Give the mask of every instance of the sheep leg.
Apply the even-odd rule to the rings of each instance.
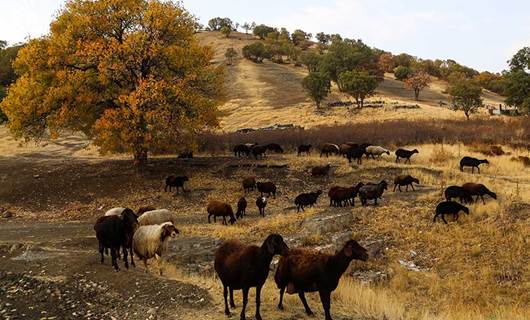
[[[236,307],[234,301],[233,293],[233,289],[231,288],[229,288],[230,298],[230,306],[231,308],[235,308]]]
[[[114,267],[116,271],[118,271],[120,270],[117,262],[117,252],[116,248],[111,248],[111,256],[112,264]]]
[[[223,284],[223,293],[225,305],[225,315],[230,316],[231,314],[228,305],[227,297],[228,295],[228,288],[227,286]]]
[[[322,303],[325,314],[325,319],[328,320],[332,320],[330,312],[330,293],[331,292],[322,290],[320,291],[319,292],[320,298]]]
[[[459,217],[459,214],[457,213],[453,213],[453,218],[455,222],[457,222]]]
[[[394,193],[396,190],[397,184],[395,184],[393,190]]]
[[[132,244],[130,248],[129,247],[129,252],[131,261],[131,265],[134,267],[136,267],[133,256],[134,256],[132,248]]]
[[[477,166],[478,174],[480,174],[480,168],[481,167]]]
[[[146,273],[148,272],[148,268],[147,259],[145,256],[143,259],[145,271]]]
[[[102,265],[104,262],[104,252],[106,248],[105,249],[103,245],[100,241],[99,244],[99,252],[101,256],[100,262],[101,262]]]
[[[435,214],[433,219],[433,223],[437,222],[436,221],[437,216],[438,218],[438,214]]]
[[[409,162],[407,163],[411,164],[410,157],[406,159],[408,160],[405,162]]]
[[[163,273],[162,268],[162,260],[160,256],[159,258],[159,256],[155,254],[155,258],[157,261],[159,272],[159,273],[161,277]]]
[[[210,216],[211,218],[211,214],[209,214],[208,217],[208,223],[211,223]]]
[[[474,166],[472,166],[472,173],[474,173]]]
[[[399,158],[397,155],[395,162],[398,163],[399,163]]]
[[[279,310],[284,310],[283,303],[283,298],[285,290],[285,287],[282,286],[280,289],[280,297],[278,307]]]
[[[223,215],[222,218],[223,216],[223,225],[227,225],[226,218],[227,217]]]
[[[445,224],[449,224],[448,223],[445,218],[445,215],[443,214],[442,213],[441,217]]]
[[[245,287],[242,289],[243,293],[243,303],[242,310],[240,315],[240,319],[243,320],[245,320],[246,319],[245,314],[246,307],[248,302],[248,296],[249,288],[245,288]]]
[[[259,286],[259,284],[256,288],[256,304],[255,319],[258,320],[262,320],[262,318],[260,314],[260,306],[261,300],[260,295],[261,297],[261,292],[262,286]]]
[[[299,294],[300,299],[302,302],[305,309],[307,315],[312,316],[314,314],[308,305],[307,301],[306,300],[305,295],[303,291],[300,291]]]
[[[485,199],[484,201],[483,195],[480,195],[481,198],[483,202],[484,205],[485,203]]]
[[[408,189],[409,185],[406,185],[406,192],[408,192]]]
[[[129,268],[128,259],[128,253],[126,247],[124,246],[122,250],[123,250],[124,262],[125,268],[127,269]]]
[[[402,192],[401,187],[402,186],[398,184],[398,188],[400,192]],[[376,201],[377,203],[377,198]]]
[[[413,191],[415,190],[413,186],[413,184],[410,185]]]

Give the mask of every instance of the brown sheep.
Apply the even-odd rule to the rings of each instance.
[[[312,145],[310,144],[303,144],[298,146],[298,151],[297,155],[299,156],[303,153],[306,153],[308,156],[310,153],[310,152]]]
[[[328,193],[330,200],[330,206],[341,207],[349,204],[354,206],[354,200],[359,190],[364,184],[361,182],[356,185],[351,187],[345,187],[335,186],[331,188]]]
[[[246,245],[235,240],[227,241],[221,244],[215,253],[214,268],[223,285],[223,292],[225,307],[225,313],[228,317],[231,315],[227,300],[228,290],[230,293],[230,307],[235,308],[233,294],[233,290],[243,290],[243,304],[241,312],[240,319],[245,319],[245,311],[248,300],[248,293],[250,288],[256,287],[256,306],[255,319],[261,319],[260,310],[260,298],[261,290],[268,276],[270,266],[273,256],[278,254],[282,256],[288,254],[289,249],[280,235],[276,234],[270,234],[260,247],[255,245]]]
[[[258,182],[256,183],[257,189],[260,193],[262,197],[265,192],[269,197],[272,194],[275,199],[276,197],[277,186],[272,182],[268,181],[266,182]]]
[[[171,192],[172,187],[176,187],[176,192],[178,195],[179,187],[182,188],[182,191],[185,192],[184,185],[185,182],[189,181],[189,178],[186,176],[177,176],[171,175],[166,178],[164,191],[167,191],[167,187],[169,187],[169,192]]]
[[[482,184],[471,183],[467,183],[463,185],[462,184],[462,188],[469,192],[470,195],[472,196],[476,195],[477,196],[474,202],[478,201],[479,196],[482,200],[484,205],[485,203],[483,196],[487,194],[488,195],[493,199],[497,199],[497,194],[489,190],[486,186]]]
[[[400,192],[402,191],[400,187],[402,186],[406,186],[406,191],[408,191],[409,184],[411,186],[412,190],[414,190],[413,183],[419,184],[419,180],[409,175],[399,175],[401,176],[397,176],[394,180],[394,187],[393,191],[396,192],[396,188],[397,186]]]
[[[323,145],[321,149],[320,158],[324,153],[328,158],[329,154],[333,154],[338,155],[340,150],[338,145],[329,143],[327,143]]]
[[[243,197],[241,197],[238,202],[237,205],[236,219],[242,219],[244,216],[246,212],[247,202],[245,198]]]
[[[245,194],[248,192],[253,191],[255,191],[254,190],[256,186],[256,181],[254,177],[247,177],[243,179],[242,183]]]
[[[280,291],[280,297],[278,308],[283,311],[283,296],[286,289],[288,294],[298,293],[307,314],[312,315],[314,314],[308,305],[305,296],[305,292],[319,292],[325,315],[325,320],[331,320],[330,307],[331,294],[337,287],[341,277],[348,267],[351,261],[355,259],[365,261],[368,259],[368,254],[366,249],[361,246],[354,240],[349,240],[340,251],[333,255],[328,254],[302,250],[291,250],[289,254],[280,258],[274,279]]]
[[[214,218],[214,222],[216,222],[216,217],[222,217],[223,219],[223,224],[227,226],[226,217],[230,217],[230,221],[229,219],[230,224],[232,224],[236,222],[232,208],[229,204],[225,203],[215,200],[211,200],[208,204],[207,208],[208,216],[208,223],[210,223],[210,217],[213,216]]]
[[[331,168],[331,164],[328,163],[327,165],[323,166],[316,166],[312,168],[311,169],[311,174],[314,178],[315,177],[329,176],[329,173]]]

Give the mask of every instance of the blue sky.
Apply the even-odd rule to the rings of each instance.
[[[432,1],[420,0],[289,0],[247,1],[239,0],[223,1],[201,0],[183,0],[184,6],[204,23],[210,18],[216,16],[227,16],[238,22],[253,21],[279,27],[283,26],[292,31],[298,28],[314,33],[321,31],[328,33],[339,33],[345,37],[362,39],[366,44],[396,53],[406,52],[422,58],[450,58],[479,70],[501,71],[507,68],[506,62],[516,51],[524,46],[530,46],[530,1],[520,0],[459,0]],[[0,39],[7,40],[11,43],[22,41],[28,37],[36,37],[46,33],[53,16],[64,0],[0,0]]]

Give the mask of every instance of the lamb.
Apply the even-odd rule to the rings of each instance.
[[[258,207],[259,213],[260,215],[264,217],[265,215],[265,208],[267,204],[267,198],[262,196],[261,196],[256,199],[256,206]]]
[[[340,207],[344,205],[348,205],[349,204],[353,206],[355,205],[354,200],[357,195],[359,190],[364,184],[361,182],[356,185],[351,187],[346,187],[334,186],[328,191],[328,195],[330,199],[330,206]]]
[[[301,211],[300,210],[304,211],[304,207],[307,206],[313,207],[313,205],[317,203],[318,197],[322,194],[322,190],[317,190],[316,192],[304,193],[300,194],[296,197],[294,202],[297,207],[297,212]]]
[[[167,191],[167,187],[169,186],[169,192],[171,192],[171,187],[176,187],[177,191],[175,192],[178,194],[179,187],[182,188],[182,191],[185,192],[184,185],[185,182],[189,181],[189,178],[186,176],[177,176],[171,175],[166,178],[164,191]]]
[[[366,152],[366,147],[358,145],[351,145],[351,146],[346,155],[347,158],[350,164],[352,161],[352,159],[356,159],[359,166],[362,162],[362,157]]]
[[[310,149],[311,151],[312,145],[310,144],[303,144],[298,146],[298,154],[296,155],[300,156],[302,153],[306,153],[308,156],[310,153]]]
[[[321,149],[320,158],[324,153],[328,158],[329,154],[333,154],[338,155],[340,150],[338,145],[329,143],[327,143],[323,145]]]
[[[176,215],[171,211],[167,209],[158,209],[156,210],[148,211],[141,215],[138,219],[139,225],[143,226],[150,225],[157,225],[162,224],[166,222],[170,222],[176,225],[178,219]]]
[[[248,192],[252,191],[255,189],[256,185],[256,181],[254,177],[247,177],[243,179],[242,184],[245,194]]]
[[[473,200],[472,196],[469,191],[460,186],[450,186],[448,187],[447,187],[444,193],[445,197],[447,201],[450,201],[454,198],[459,198],[460,203],[469,203],[473,202]]]
[[[406,159],[405,162],[406,163],[408,162],[410,165],[410,159],[414,153],[418,153],[420,152],[416,149],[412,150],[412,151],[404,149],[399,149],[395,151],[396,157],[396,163],[399,163],[399,159],[402,158]]]
[[[337,287],[341,277],[348,267],[351,261],[355,259],[363,261],[368,261],[368,251],[360,245],[354,240],[348,240],[342,249],[333,255],[303,250],[291,250],[288,255],[281,257],[278,264],[274,278],[278,288],[280,289],[280,296],[278,308],[283,311],[283,296],[286,289],[288,294],[298,293],[307,314],[312,315],[314,314],[308,305],[305,296],[305,292],[314,292],[318,290],[324,311],[326,320],[332,320],[330,309],[331,299],[330,295]]]
[[[479,165],[484,163],[489,165],[489,161],[486,159],[480,160],[472,157],[466,156],[461,159],[460,164],[460,171],[462,171],[463,173],[464,167],[472,167],[472,173],[474,173],[474,168],[476,167],[478,171],[479,175],[480,174],[480,170]]]
[[[374,184],[370,184],[362,186],[359,190],[359,195],[361,202],[363,206],[367,205],[367,200],[374,199],[374,205],[377,205],[377,199],[381,197],[383,193],[387,188],[387,182],[383,179],[379,184],[375,185]]]
[[[256,306],[255,319],[261,320],[260,309],[260,300],[261,290],[268,276],[270,266],[273,256],[278,254],[283,256],[287,254],[289,249],[280,235],[276,234],[271,234],[266,238],[261,247],[253,245],[245,245],[242,243],[234,240],[223,242],[215,252],[214,268],[223,286],[223,292],[225,308],[225,313],[228,317],[231,315],[227,300],[228,292],[230,290],[230,307],[235,308],[233,293],[234,290],[243,290],[243,304],[240,317],[242,320],[246,319],[245,314],[248,298],[249,288],[256,287]]]
[[[452,201],[446,201],[439,203],[436,208],[436,212],[433,219],[433,223],[435,222],[437,217],[438,217],[439,215],[446,225],[448,221],[446,221],[444,216],[449,214],[453,216],[453,217],[457,222],[459,215],[457,214],[461,211],[463,211],[467,214],[469,214],[469,209],[466,207],[456,202]]]
[[[135,232],[132,243],[132,247],[138,258],[144,261],[145,271],[148,272],[147,260],[154,257],[158,262],[158,267],[160,275],[162,275],[162,270],[160,264],[163,249],[168,238],[175,238],[179,232],[171,222],[166,222],[159,225],[154,225],[142,226]]]
[[[377,156],[380,157],[381,155],[387,153],[385,154],[390,155],[390,151],[380,146],[367,146],[365,152],[367,156],[371,156],[374,160],[376,155]]]
[[[400,187],[402,186],[406,186],[406,191],[408,191],[409,184],[411,186],[412,190],[414,190],[413,183],[419,184],[419,180],[409,175],[399,175],[401,176],[397,176],[394,180],[394,187],[393,191],[396,192],[396,188],[397,186],[400,192],[402,191]]]
[[[279,153],[283,153],[284,151],[282,147],[278,144],[276,143],[271,143],[267,145],[266,144],[266,149],[273,152]]]
[[[250,150],[255,159],[262,158],[264,157],[267,150],[267,146],[259,145],[254,145]]]
[[[234,155],[236,157],[241,157],[244,155],[248,157],[250,154],[250,149],[247,145],[243,144],[238,144],[240,145],[236,145],[233,149]]]
[[[111,252],[111,261],[116,271],[120,271],[117,262],[118,253],[121,246],[122,247],[124,258],[125,267],[128,268],[128,260],[127,256],[128,248],[131,258],[131,265],[135,266],[131,250],[132,244],[132,237],[138,225],[137,215],[130,209],[124,209],[120,216],[104,216],[99,218],[94,225],[99,246],[99,252],[101,256],[101,263],[104,264],[104,252],[105,248],[110,248]]]
[[[258,192],[260,192],[260,193],[262,197],[264,193],[268,195],[269,196],[272,194],[275,199],[276,197],[277,186],[272,182],[268,181],[266,182],[257,182],[256,184]]]
[[[484,198],[483,196],[487,194],[488,195],[493,199],[497,199],[497,194],[489,190],[486,186],[482,184],[470,183],[466,183],[461,187],[470,193],[469,194],[472,196],[476,195],[477,196],[474,202],[478,201],[479,196],[482,200],[483,204],[485,204]]]
[[[243,197],[241,197],[238,202],[237,205],[236,219],[241,219],[244,217],[247,205],[247,202],[245,198]]]
[[[311,174],[314,178],[315,177],[329,176],[329,173],[331,168],[331,164],[329,162],[327,165],[323,166],[316,166],[311,168]]]
[[[234,224],[236,222],[236,218],[234,216],[233,210],[231,206],[229,204],[225,203],[216,200],[212,200],[208,203],[207,207],[208,217],[208,223],[212,222],[211,221],[210,219],[212,215],[214,218],[214,222],[216,222],[216,217],[222,217],[223,219],[223,225],[227,225],[226,219],[227,215],[230,219],[229,220],[230,224]]]

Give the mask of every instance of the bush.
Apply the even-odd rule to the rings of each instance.
[[[270,58],[270,54],[264,44],[260,42],[257,42],[243,47],[242,52],[243,56],[248,59],[256,63],[261,63],[264,59],[269,58]]]
[[[401,66],[399,66],[394,69],[394,74],[396,79],[400,81],[404,81],[405,80],[411,75],[412,71],[409,67]]]

